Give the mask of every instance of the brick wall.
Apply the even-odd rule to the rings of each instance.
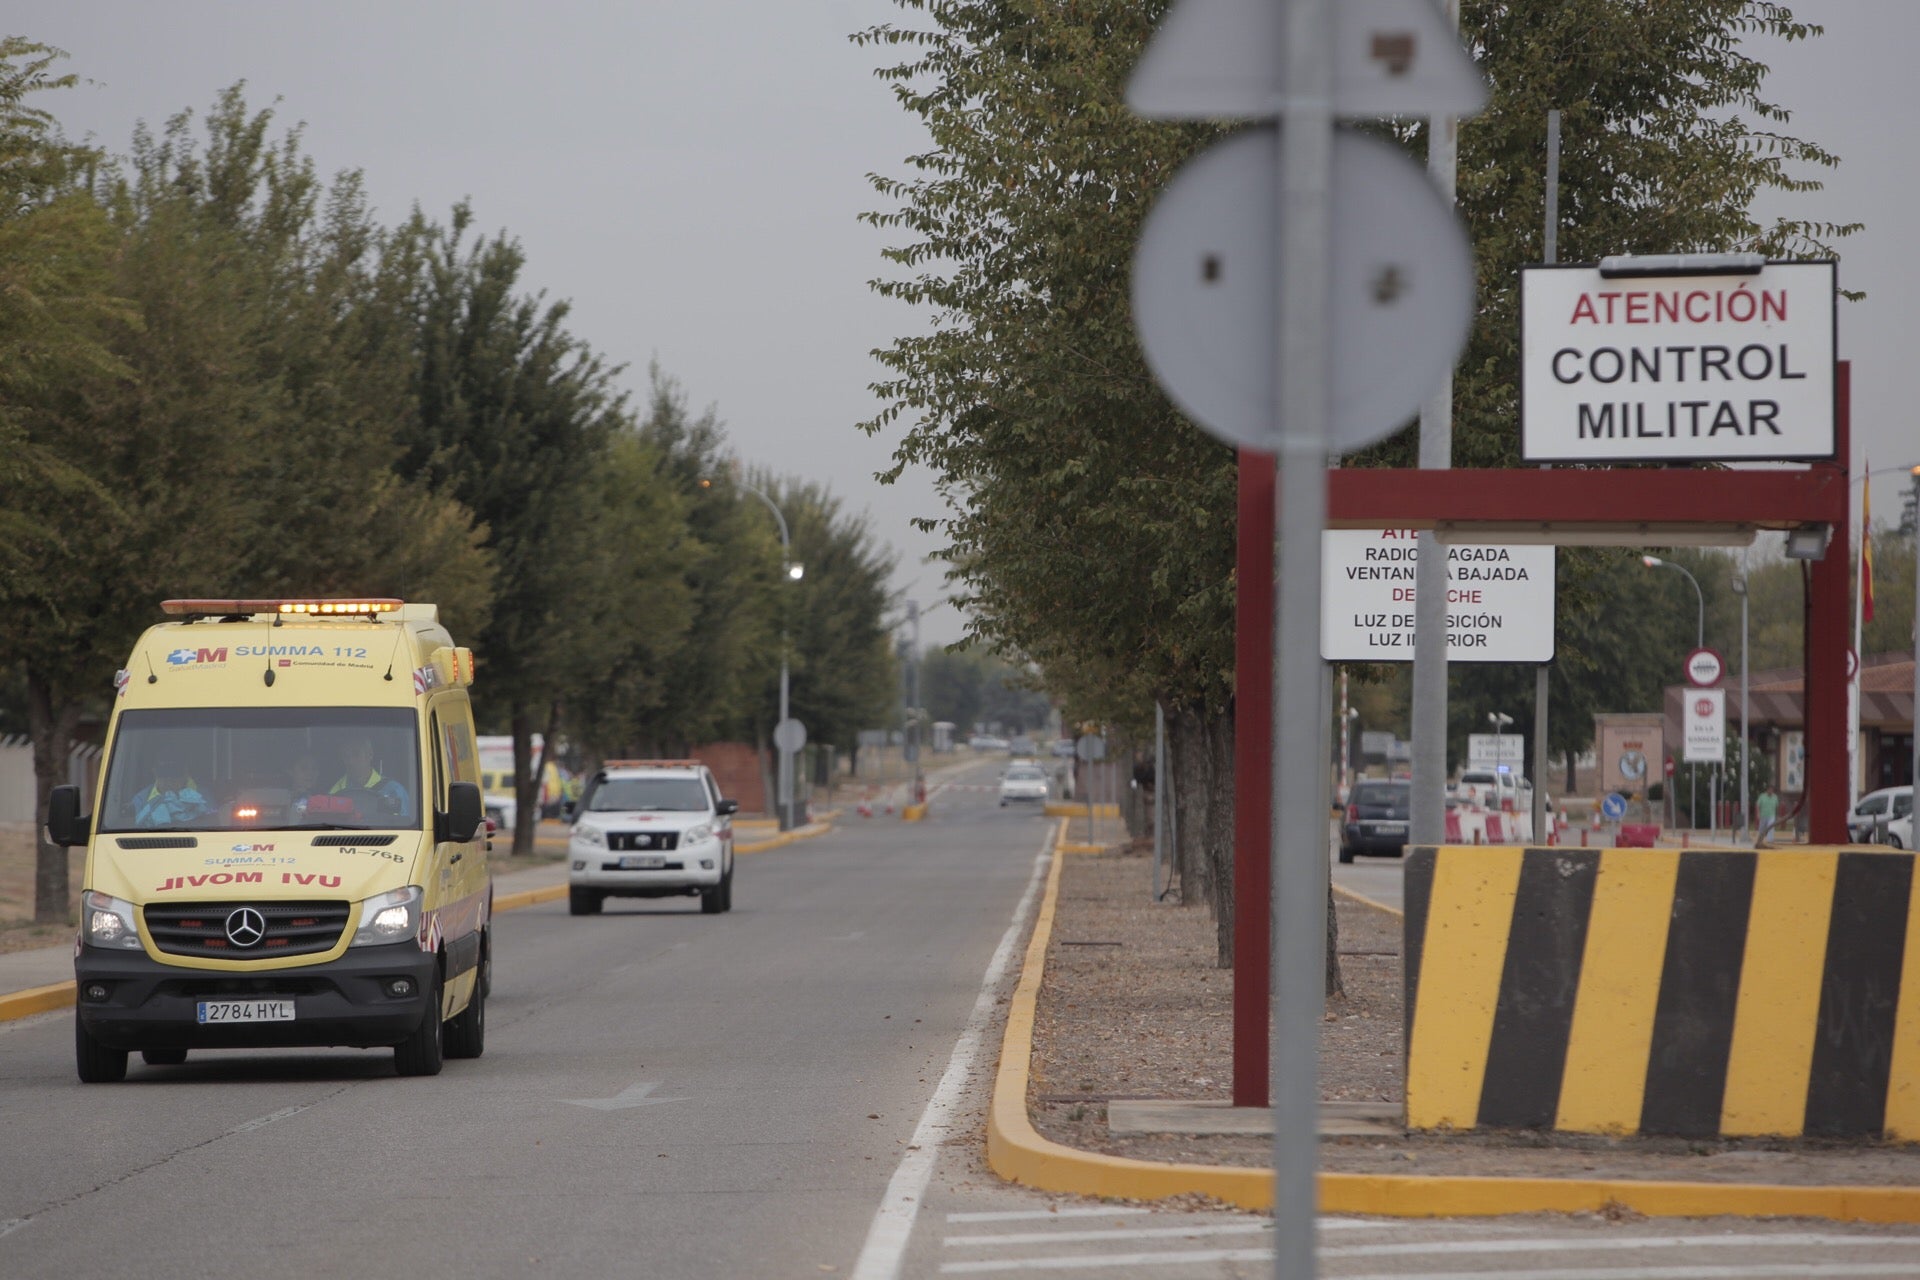
[[[693,749],[691,755],[712,770],[723,797],[737,800],[741,814],[767,814],[772,812],[764,780],[765,776],[759,754],[750,743],[725,742],[702,745]]]

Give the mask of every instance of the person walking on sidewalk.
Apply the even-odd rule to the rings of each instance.
[[[1779,799],[1772,786],[1768,785],[1762,791],[1756,802],[1757,832],[1753,847],[1757,849],[1771,847],[1768,842],[1768,838],[1777,821]]]

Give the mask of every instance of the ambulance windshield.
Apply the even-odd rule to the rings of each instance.
[[[421,813],[416,719],[411,708],[274,707],[127,710],[119,718],[98,825],[101,832],[392,829],[419,826]]]

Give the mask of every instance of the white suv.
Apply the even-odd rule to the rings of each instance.
[[[704,914],[730,911],[734,860],[732,821],[738,802],[722,798],[710,769],[696,761],[686,760],[609,761],[591,780],[571,813],[569,905],[571,915],[598,914],[608,896],[637,897],[699,896]]]

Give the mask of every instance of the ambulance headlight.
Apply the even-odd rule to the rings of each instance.
[[[699,843],[711,839],[714,833],[713,825],[704,823],[687,829],[681,837],[683,843],[689,845]]]
[[[597,827],[583,824],[575,826],[572,830],[573,839],[580,843],[602,848],[607,847],[607,841],[605,832]]]
[[[137,950],[142,948],[135,919],[135,907],[129,902],[95,891],[88,891],[83,897],[83,912],[87,945],[103,948]]]
[[[417,936],[420,923],[422,891],[418,886],[408,886],[363,900],[361,904],[360,925],[349,945],[354,946],[390,944]]]

